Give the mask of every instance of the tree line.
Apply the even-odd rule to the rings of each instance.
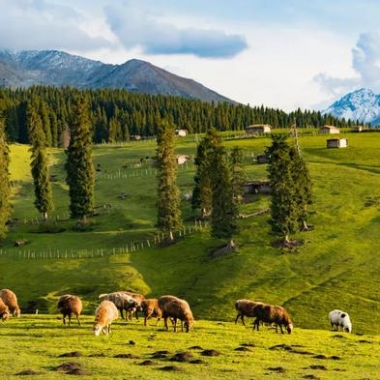
[[[93,143],[116,142],[128,141],[134,136],[149,137],[157,135],[157,127],[159,120],[165,119],[169,121],[180,129],[185,129],[190,133],[204,133],[211,128],[221,131],[244,131],[247,126],[253,124],[268,124],[276,128],[287,128],[295,122],[298,128],[319,128],[324,125],[334,125],[338,127],[349,127],[360,124],[356,121],[338,119],[330,115],[323,115],[318,111],[298,110],[288,113],[283,111],[262,106],[254,106],[231,103],[208,103],[197,100],[171,96],[153,95],[132,93],[125,90],[109,89],[87,89],[83,90],[66,87],[61,88],[42,86],[35,86],[25,89],[18,89],[0,88],[0,113],[4,115],[5,131],[9,142],[31,143],[27,127],[28,108],[32,104],[35,111],[42,121],[47,147],[67,146],[70,128],[75,118],[75,99],[79,96],[87,98],[89,106],[89,119],[91,123],[91,137]]]

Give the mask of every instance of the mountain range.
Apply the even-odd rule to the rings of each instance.
[[[322,112],[324,114],[330,114],[336,117],[341,118],[350,119],[354,121],[359,120],[359,122],[376,126],[380,125],[380,95],[375,93],[369,89],[363,88],[347,94],[335,102]]]
[[[178,96],[190,99],[196,99],[207,102],[223,102],[236,103],[229,99],[193,80],[178,76],[145,61],[133,59],[119,65],[107,64],[97,61],[55,50],[47,50],[33,51],[0,51],[0,87],[23,88],[35,85],[62,86],[69,86],[79,88],[104,88],[125,89],[130,91],[155,95],[160,95]]]
[[[232,100],[214,91],[191,79],[178,76],[143,60],[133,59],[121,64],[107,64],[97,61],[55,50],[35,50],[13,51],[0,51],[0,87],[23,88],[35,85],[58,86],[69,86],[83,89],[88,88],[98,89],[103,88],[123,89],[139,93],[145,93],[153,95],[161,95],[178,96],[190,99],[195,99],[207,102],[220,102],[237,103]],[[322,114],[330,114],[339,118],[349,119],[374,126],[380,125],[380,96],[369,89],[362,88],[344,96],[322,111]]]

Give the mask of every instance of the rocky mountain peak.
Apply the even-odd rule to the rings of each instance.
[[[375,94],[371,89],[362,88],[349,93],[344,96],[335,102],[321,113],[326,114],[330,114],[339,118],[342,118],[354,120],[358,120],[363,123],[368,123],[376,126],[375,122],[380,116],[380,95]]]

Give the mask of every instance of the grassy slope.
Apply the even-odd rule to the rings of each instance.
[[[151,296],[174,294],[188,299],[197,318],[231,321],[235,316],[233,305],[235,299],[244,297],[285,305],[289,310],[296,326],[307,328],[328,329],[327,314],[333,307],[349,311],[356,332],[379,334],[380,312],[379,279],[379,211],[380,133],[348,134],[350,147],[346,149],[326,149],[326,136],[301,137],[301,146],[313,180],[315,196],[310,223],[314,225],[315,230],[299,235],[306,243],[294,253],[286,254],[270,245],[271,237],[266,215],[241,220],[241,232],[237,239],[240,245],[236,254],[212,260],[208,257],[209,249],[221,243],[210,239],[207,229],[189,233],[189,228],[194,227],[193,219],[188,202],[183,203],[183,214],[187,225],[185,238],[175,245],[164,249],[153,248],[155,213],[154,205],[156,190],[154,169],[147,166],[136,167],[140,157],[153,156],[155,152],[155,142],[135,143],[121,147],[96,147],[95,152],[95,165],[100,164],[102,171],[96,186],[97,205],[112,205],[107,209],[99,208],[99,216],[95,217],[92,232],[73,232],[74,221],[67,220],[67,193],[63,170],[64,154],[59,151],[52,151],[52,173],[59,176],[53,187],[56,209],[53,216],[59,218],[58,226],[67,230],[58,234],[38,234],[38,215],[33,207],[33,190],[31,186],[26,147],[12,146],[12,178],[22,185],[14,188],[14,217],[20,221],[10,232],[1,252],[0,261],[3,269],[0,278],[0,286],[11,288],[18,294],[21,306],[25,308],[31,301],[38,301],[37,306],[43,311],[55,312],[55,302],[59,294],[70,292],[83,296],[87,313],[92,314],[99,293],[129,288]],[[271,140],[259,139],[226,141],[227,146],[239,145],[245,150],[246,166],[250,179],[265,179],[265,165],[254,165],[253,156],[261,153]],[[178,182],[183,193],[191,191],[194,168],[190,165],[180,168]],[[181,154],[195,154],[195,143],[190,136],[179,141],[177,148]],[[242,206],[242,213],[249,214],[268,206],[268,198],[262,198],[255,202]],[[13,247],[14,240],[27,239],[31,243],[22,247]],[[129,196],[125,199],[117,198],[124,192]],[[152,247],[147,249],[148,239]]]

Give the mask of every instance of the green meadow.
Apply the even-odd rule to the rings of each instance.
[[[309,223],[313,229],[293,237],[305,243],[292,251],[276,248],[271,243],[277,239],[270,232],[267,213],[259,213],[268,208],[270,199],[265,195],[253,195],[241,207],[240,231],[236,239],[239,245],[236,252],[218,258],[211,255],[214,248],[226,242],[211,239],[207,224],[196,222],[188,200],[182,200],[183,227],[174,246],[160,247],[162,236],[155,228],[156,170],[149,163],[156,151],[155,141],[132,142],[119,145],[94,146],[94,164],[98,171],[95,190],[96,214],[85,229],[78,228],[77,221],[69,218],[67,189],[64,169],[65,155],[62,150],[49,149],[55,209],[51,214],[49,223],[43,224],[33,204],[34,196],[30,172],[28,146],[11,145],[12,221],[7,238],[0,248],[0,287],[11,289],[17,294],[23,315],[0,324],[0,332],[3,344],[0,352],[4,360],[14,362],[14,366],[7,372],[9,377],[28,368],[44,373],[45,378],[59,378],[62,374],[51,369],[65,361],[77,361],[96,378],[145,378],[149,376],[165,378],[268,378],[373,379],[378,377],[380,322],[380,133],[346,133],[338,136],[349,140],[349,147],[342,149],[326,149],[327,135],[300,135],[299,142],[313,182],[314,202],[310,207]],[[161,326],[144,327],[141,321],[117,321],[110,337],[94,337],[90,327],[99,294],[121,289],[137,291],[150,298],[173,294],[189,300],[197,323],[190,334],[165,332]],[[277,334],[271,329],[253,333],[251,326],[235,325],[234,301],[240,297],[286,306],[296,327],[291,335]],[[255,159],[272,140],[262,137],[247,139],[224,139],[226,147],[240,146],[244,152],[245,167],[249,180],[266,180],[266,165],[258,165]],[[84,300],[83,326],[61,326],[56,307],[58,297],[66,293],[76,294]],[[347,311],[354,327],[351,335],[331,332],[327,316],[335,307]],[[178,167],[178,183],[183,197],[193,189],[194,165],[190,162]],[[194,157],[198,135],[177,139],[176,152]],[[192,360],[200,359],[199,363],[169,361],[177,352],[192,352]],[[138,365],[158,350],[168,350],[169,354],[150,365]],[[194,346],[220,351],[219,357],[204,357]],[[82,355],[77,358],[60,358],[59,354],[79,350]],[[119,354],[129,354],[130,358],[114,358]],[[167,371],[159,369],[166,366],[176,366]]]
[[[0,327],[2,368],[1,379],[26,378],[61,379],[76,375],[84,378],[99,379],[192,379],[197,380],[202,378],[213,379],[308,379],[351,380],[378,379],[379,369],[378,361],[380,340],[379,336],[369,335],[344,334],[325,330],[310,330],[298,328],[290,335],[276,334],[275,330],[264,327],[258,332],[247,326],[230,322],[198,320],[190,333],[165,331],[161,320],[156,328],[154,320],[146,328],[141,318],[130,322],[119,320],[113,323],[111,335],[95,337],[92,331],[92,317],[87,315],[82,317],[82,325],[63,326],[57,315],[23,315],[18,319],[12,318]]]

